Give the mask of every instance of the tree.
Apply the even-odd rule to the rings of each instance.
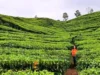
[[[93,13],[94,10],[91,8],[90,13]]]
[[[76,10],[75,15],[77,17],[81,16],[81,14],[79,10]]]
[[[35,17],[36,18],[38,18],[36,14]]]
[[[91,8],[89,7],[85,10],[87,10],[88,14],[93,13],[94,10]]]
[[[64,13],[63,14],[64,21],[67,21],[68,17],[68,14],[66,12]]]

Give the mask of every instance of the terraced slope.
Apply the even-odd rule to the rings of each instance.
[[[90,74],[98,75],[100,74],[100,70],[97,69],[100,69],[100,38],[99,40],[100,36],[100,19],[99,15],[100,17],[100,12],[95,12],[97,13],[94,13],[82,16],[78,18],[71,21],[68,21],[65,26],[66,26],[66,31],[70,33],[74,40],[74,42],[77,46],[79,50],[78,54],[79,60],[78,59],[78,64],[77,68],[81,70],[80,75],[92,75]]]
[[[54,72],[54,75],[55,74],[59,72],[60,74],[60,71],[63,75],[64,70],[68,68],[70,63],[70,50],[72,46],[72,45],[74,42],[77,46],[79,51],[78,52],[77,58],[78,62],[77,68],[80,73],[80,75],[90,75],[94,73],[96,75],[97,75],[100,73],[99,68],[100,70],[100,52],[99,48],[100,36],[100,20],[99,15],[100,17],[100,12],[97,12],[90,14],[78,17],[78,18],[66,22],[51,20],[53,19],[43,18],[25,18],[8,16],[4,15],[0,15],[0,66],[1,70],[0,71],[1,73],[6,72],[5,75],[9,73],[10,72],[11,73],[16,70],[17,70],[19,74],[17,75],[22,75],[23,72],[19,73],[19,70],[25,70],[24,74],[26,74],[27,75],[26,70],[30,70],[29,71],[30,73],[33,68],[32,63],[33,65],[34,61],[38,61],[40,64],[39,69],[40,67],[40,70],[46,69],[46,70]],[[12,71],[7,71],[11,69]],[[85,72],[86,74],[83,73]],[[51,74],[52,75],[53,75],[53,73]]]

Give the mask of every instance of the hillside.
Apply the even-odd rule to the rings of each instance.
[[[99,24],[100,26],[100,21],[99,15],[100,17],[100,12],[95,12],[95,13],[84,15],[72,20],[66,22],[51,20],[53,19],[43,18],[29,18],[15,17],[3,15],[0,15],[0,59],[0,68],[1,68],[0,72],[6,72],[7,74],[8,75],[10,69],[16,71],[14,70],[20,71],[18,70],[29,70],[34,68],[32,66],[33,62],[38,61],[40,64],[40,69],[46,69],[55,73],[58,72],[62,72],[69,67],[70,61],[70,50],[72,47],[74,42],[77,46],[79,51],[78,52],[77,58],[78,62],[77,68],[80,73],[80,75],[84,75],[85,71],[87,74],[85,75],[91,74],[92,71],[95,75],[97,75],[100,73],[98,69],[100,68],[100,49],[99,51],[100,43],[99,45],[100,39],[100,29]],[[23,73],[27,74],[27,72],[26,71]],[[21,75],[21,73],[17,74],[20,75]],[[49,74],[52,75],[54,74]]]

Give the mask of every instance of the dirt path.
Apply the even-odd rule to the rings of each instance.
[[[69,69],[67,69],[64,73],[64,75],[79,75],[78,72],[75,68],[77,66],[73,65],[75,63],[71,60],[73,60],[72,56],[70,62],[71,63]],[[71,44],[75,45],[75,38],[78,36],[76,36],[72,37],[72,39]]]
[[[65,75],[79,75],[77,70],[75,69],[67,69],[64,74]]]

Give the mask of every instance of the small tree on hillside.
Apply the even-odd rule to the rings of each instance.
[[[91,7],[90,13],[93,13],[94,11]]]
[[[89,7],[85,10],[87,10],[88,14],[93,13],[94,10],[91,8]]]
[[[81,16],[81,14],[79,10],[76,10],[75,15],[76,17]]]
[[[36,18],[38,18],[36,14],[35,17]]]
[[[63,14],[64,21],[67,21],[68,19],[68,14],[66,12],[64,13]]]

